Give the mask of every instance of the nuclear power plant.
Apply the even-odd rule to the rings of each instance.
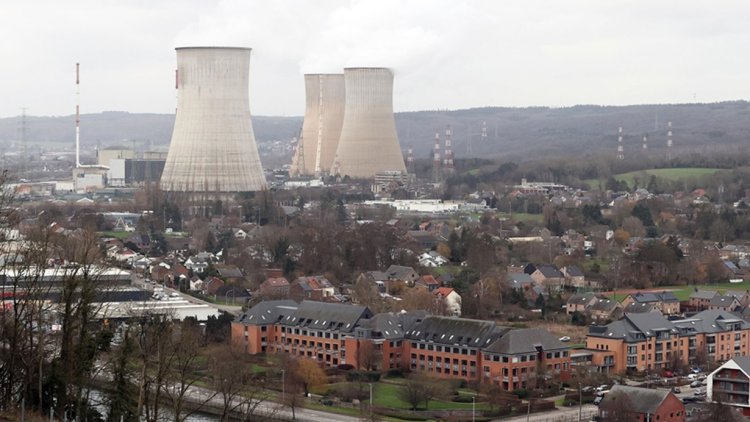
[[[296,164],[296,168],[291,169],[293,174],[302,175],[313,175],[317,177],[330,174],[332,169],[341,132],[344,113],[345,95],[344,74],[305,74],[306,105],[301,137],[298,148]]]
[[[392,172],[407,173],[396,129],[393,111],[393,72],[386,68],[346,68],[344,72],[345,88],[345,97],[344,118],[333,167],[332,174],[357,178],[374,178],[377,173]]]
[[[162,191],[191,194],[191,200],[229,198],[233,193],[259,191],[265,188],[265,179],[253,131],[249,106],[249,66],[251,49],[235,47],[176,47],[177,65],[176,79],[177,107],[173,133],[160,183]]]

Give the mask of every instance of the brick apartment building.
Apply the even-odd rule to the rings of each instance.
[[[387,369],[398,368],[426,372],[441,378],[455,378],[496,383],[507,391],[534,386],[539,376],[557,377],[566,381],[570,375],[570,349],[548,332],[541,329],[513,329],[497,326],[494,322],[428,315],[423,311],[374,314],[364,306],[307,301],[298,304],[292,300],[263,301],[247,311],[232,323],[232,341],[250,354],[284,352],[317,360],[326,367],[348,364],[360,369]]]
[[[709,401],[719,401],[724,404],[732,406],[736,408],[745,416],[750,416],[750,356],[735,357],[718,368],[707,377],[707,385],[706,389],[707,395]]]
[[[686,410],[682,401],[670,391],[619,385],[615,385],[599,406],[599,417],[603,420],[608,420],[618,413],[626,411],[628,420],[648,422],[652,421],[665,422],[684,422],[686,418]]]
[[[671,321],[657,312],[634,314],[626,314],[622,319],[603,326],[590,326],[586,341],[586,348],[596,355],[605,355],[610,357],[607,370],[616,373],[630,373],[671,368],[678,361],[685,365],[693,364],[699,352],[704,352],[709,360],[722,362],[737,356],[750,355],[750,324],[732,313],[720,310],[709,310],[698,313],[691,318]],[[606,368],[596,368],[602,371]]]

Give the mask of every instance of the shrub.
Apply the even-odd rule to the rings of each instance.
[[[400,368],[392,368],[387,371],[387,376],[392,377],[404,377],[404,373],[402,369]]]
[[[520,399],[524,399],[528,397],[529,396],[529,392],[525,389],[516,389],[512,391],[512,394],[517,396]]]
[[[381,374],[376,371],[366,371],[352,370],[346,373],[346,379],[351,382],[352,381],[377,382],[380,380]]]
[[[473,400],[473,396],[467,395],[458,395],[452,398],[453,403],[454,402],[461,403],[471,403]]]

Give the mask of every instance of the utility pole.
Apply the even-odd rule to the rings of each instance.
[[[581,384],[580,382],[578,383],[579,389],[579,407],[578,422],[581,422],[582,420],[582,391]]]
[[[371,382],[369,385],[370,400],[369,398],[369,419],[372,420],[373,420],[372,412],[373,402],[373,385]]]

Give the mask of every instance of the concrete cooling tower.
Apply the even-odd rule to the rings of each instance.
[[[257,191],[265,188],[265,179],[255,140],[250,116],[248,87],[250,48],[220,47],[183,47],[176,49],[177,61],[177,76],[176,85],[178,95],[176,117],[169,151],[161,179],[161,188],[166,191],[191,193],[206,197],[225,197],[231,193]]]
[[[344,112],[345,95],[344,74],[305,74],[306,98],[306,107],[300,143],[297,159],[297,167],[291,171],[297,174],[318,176],[329,174],[332,169],[342,127]]]
[[[377,172],[395,171],[407,172],[400,147],[393,114],[392,94],[393,90],[393,73],[387,68],[346,68],[344,73],[345,77],[345,107],[344,118],[334,166],[340,175],[358,178],[373,178]]]

